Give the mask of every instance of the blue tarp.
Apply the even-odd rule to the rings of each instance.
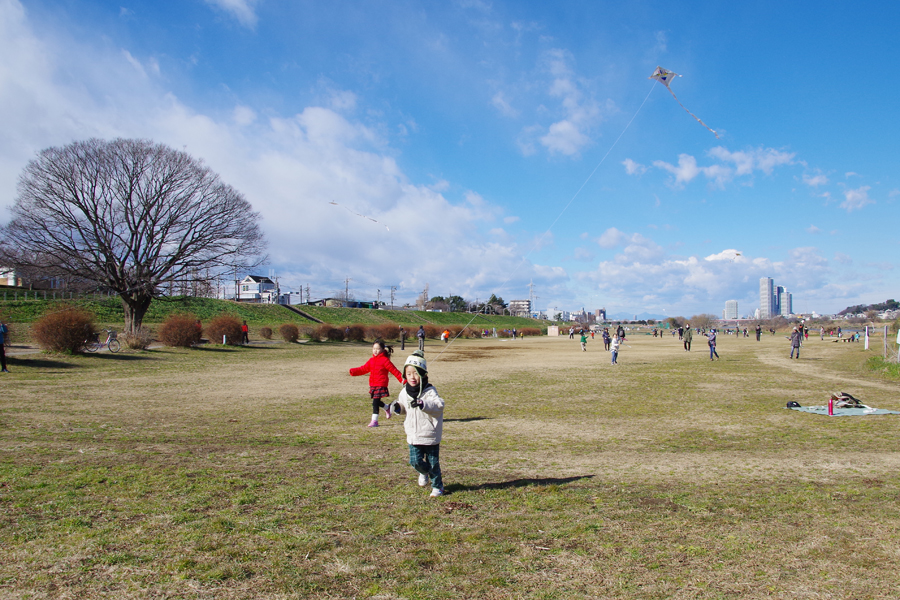
[[[833,408],[833,416],[858,416],[873,415],[896,414],[900,414],[900,412],[869,407],[846,407],[844,408]],[[812,406],[790,407],[793,410],[828,416],[828,405],[824,406]]]

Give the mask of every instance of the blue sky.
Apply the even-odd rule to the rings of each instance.
[[[607,310],[611,313],[669,315],[720,314],[726,300],[737,299],[742,315],[758,307],[758,278],[769,276],[793,293],[795,311],[835,312],[849,305],[897,298],[900,184],[897,60],[900,3],[746,2],[580,2],[209,0],[90,2],[82,0],[0,0],[0,201],[5,222],[21,169],[40,149],[90,137],[142,137],[188,150],[243,193],[261,214],[272,260],[261,273],[275,272],[285,287],[309,286],[313,298],[329,296],[348,285],[356,298],[373,299],[395,285],[397,301],[411,301],[428,285],[429,295],[459,295],[475,301],[494,293],[507,300],[527,298],[533,281],[537,308]],[[720,135],[718,139],[683,110],[663,86],[648,79],[658,64],[682,75],[670,85],[682,103]]]

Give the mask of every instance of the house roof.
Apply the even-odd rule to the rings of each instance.
[[[252,275],[248,275],[241,281],[251,281],[255,283],[260,283],[275,284],[270,278],[262,276]]]

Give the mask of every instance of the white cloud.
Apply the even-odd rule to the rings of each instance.
[[[614,227],[606,230],[596,242],[603,248],[610,249],[624,244],[627,240],[628,236]]]
[[[646,166],[636,162],[630,158],[626,158],[622,163],[625,167],[627,174],[632,175],[636,174],[640,175],[646,172],[647,168]]]
[[[507,100],[504,93],[501,91],[496,93],[495,93],[491,100],[491,104],[504,116],[514,118],[519,115],[519,111],[514,108]]]
[[[841,264],[848,265],[853,263],[852,259],[849,255],[836,251],[834,257],[835,261]]]
[[[520,134],[518,143],[523,154],[528,155],[535,153],[534,140],[538,142],[552,154],[561,154],[567,156],[574,156],[591,143],[590,131],[601,121],[601,105],[588,93],[586,84],[578,78],[571,64],[574,60],[570,52],[557,48],[546,51],[540,58],[540,71],[550,77],[546,90],[548,95],[559,103],[557,107],[548,110],[548,114],[558,116],[558,120],[547,126],[535,125],[524,128]],[[503,97],[494,96],[494,105],[503,110]],[[607,106],[607,110],[613,110],[613,106]]]
[[[258,19],[257,15],[255,11],[255,7],[259,2],[259,0],[205,0],[205,2],[211,6],[227,13],[237,20],[242,26],[252,29],[256,26]]]
[[[817,234],[821,232],[819,228],[814,225],[811,225],[806,229],[807,233],[813,234]]]
[[[845,201],[840,204],[840,207],[846,209],[848,213],[862,208],[869,204],[873,204],[875,200],[871,200],[868,196],[868,191],[871,189],[870,186],[861,186],[860,188],[844,190]]]
[[[256,112],[249,107],[240,105],[235,107],[233,114],[234,123],[240,126],[244,126],[252,124],[256,119]]]
[[[767,175],[771,175],[777,166],[793,164],[795,154],[782,152],[769,148],[760,148],[747,151],[738,151],[732,152],[719,145],[708,152],[709,156],[723,164],[714,164],[707,166],[698,165],[696,158],[687,154],[680,154],[677,166],[661,160],[654,161],[653,165],[674,175],[673,185],[680,187],[688,183],[701,174],[717,187],[722,188],[736,177],[749,177],[756,171],[760,171]]]
[[[829,183],[828,177],[820,172],[815,173],[814,175],[806,174],[803,175],[803,182],[807,185],[815,188],[821,185]]]

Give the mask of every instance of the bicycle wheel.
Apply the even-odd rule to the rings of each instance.
[[[85,350],[92,353],[98,351],[101,346],[100,342],[95,340],[89,340],[85,346]]]
[[[111,339],[108,343],[109,350],[113,353],[114,353],[118,352],[120,348],[120,344],[117,339]]]

